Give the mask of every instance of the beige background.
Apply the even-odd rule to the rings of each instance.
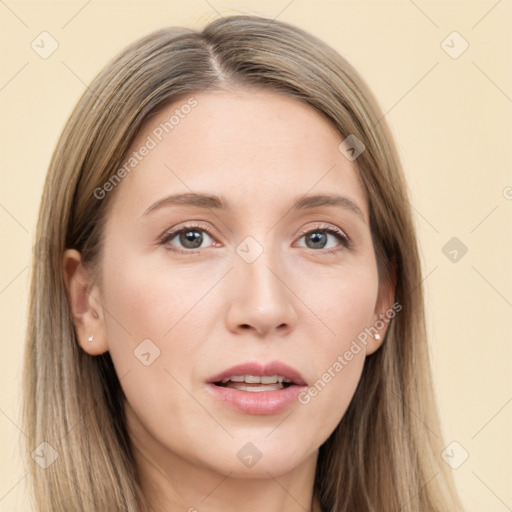
[[[0,512],[28,511],[25,488],[27,479],[17,451],[22,433],[18,427],[19,391],[29,272],[37,210],[47,165],[63,124],[81,93],[107,60],[133,39],[164,25],[199,27],[218,16],[238,12],[255,13],[297,24],[329,42],[355,65],[374,91],[395,134],[410,185],[422,249],[437,392],[444,428],[445,444],[456,441],[448,450],[446,458],[454,467],[463,461],[466,451],[470,456],[453,472],[468,512],[503,512],[512,508],[512,352],[510,321],[512,310],[512,176],[511,172],[512,110],[511,33],[512,5],[511,1],[330,1],[237,1],[141,2],[88,1],[32,2],[1,0],[0,5],[0,45],[3,60],[0,72],[0,223],[1,245],[0,276],[0,309],[2,332],[0,411]],[[46,30],[59,44],[57,51],[44,60],[30,46]],[[457,237],[469,251],[454,263],[441,250],[452,237]],[[451,58],[463,48],[466,40],[470,47],[457,58]]]

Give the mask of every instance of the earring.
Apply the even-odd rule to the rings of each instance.
[[[92,342],[94,337],[92,334],[88,339],[89,342]]]
[[[381,338],[381,337],[377,332],[374,337],[376,340],[380,340]]]

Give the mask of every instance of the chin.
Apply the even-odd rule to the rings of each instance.
[[[310,452],[296,450],[298,446],[304,447],[307,443],[299,440],[296,444],[284,447],[278,442],[271,443],[267,440],[262,442],[234,442],[234,446],[226,447],[222,453],[214,454],[214,460],[208,460],[198,461],[198,463],[209,467],[216,472],[235,478],[250,479],[268,478],[269,474],[275,477],[289,473],[312,457],[316,457],[318,451],[312,448]]]

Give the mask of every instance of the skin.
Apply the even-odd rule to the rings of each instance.
[[[343,137],[310,106],[271,91],[237,89],[195,94],[198,105],[128,174],[112,193],[101,265],[101,282],[95,282],[77,250],[66,250],[63,266],[80,347],[93,356],[109,350],[126,397],[127,423],[147,497],[154,512],[173,510],[294,512],[320,509],[312,494],[318,447],[329,437],[347,410],[361,375],[365,356],[377,350],[382,342],[370,337],[366,346],[306,406],[296,401],[279,414],[253,415],[230,409],[206,392],[208,378],[240,362],[279,360],[297,369],[311,386],[349,348],[354,338],[393,305],[393,287],[380,285],[370,230],[368,201],[353,164],[337,149]],[[167,205],[144,215],[149,206],[169,194],[192,192],[222,195],[232,207],[225,211],[181,205]],[[331,205],[298,210],[289,209],[296,197],[333,192],[347,197],[361,209],[362,217],[350,209]],[[203,241],[199,248],[186,248],[178,235],[161,245],[159,238],[172,228],[194,223],[212,230],[211,236],[202,231]],[[324,246],[307,245],[306,232],[318,233],[318,226],[340,228],[353,242],[349,249],[330,233]],[[130,150],[138,150],[159,123],[167,120],[182,101],[169,106],[148,121]],[[134,356],[134,349],[147,338],[160,349],[160,356],[147,366]],[[248,235],[259,243],[263,252],[250,264],[235,251]],[[262,453],[261,459],[248,469],[236,454],[249,441]],[[384,338],[386,326],[379,333]]]

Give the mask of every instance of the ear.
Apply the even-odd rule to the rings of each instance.
[[[64,279],[67,291],[68,299],[73,318],[76,334],[80,345],[84,351],[91,355],[98,355],[108,351],[108,346],[105,329],[103,310],[100,299],[99,287],[93,283],[91,274],[82,261],[80,253],[73,249],[67,249],[64,254],[62,263]]]
[[[398,305],[399,309],[394,307],[394,300],[396,284],[396,264],[394,261],[390,267],[388,278],[380,282],[378,296],[372,320],[372,326],[368,329],[372,334],[369,338],[366,354],[368,355],[376,351],[382,344],[388,329],[391,319],[395,316],[396,312],[401,310],[401,305]]]

